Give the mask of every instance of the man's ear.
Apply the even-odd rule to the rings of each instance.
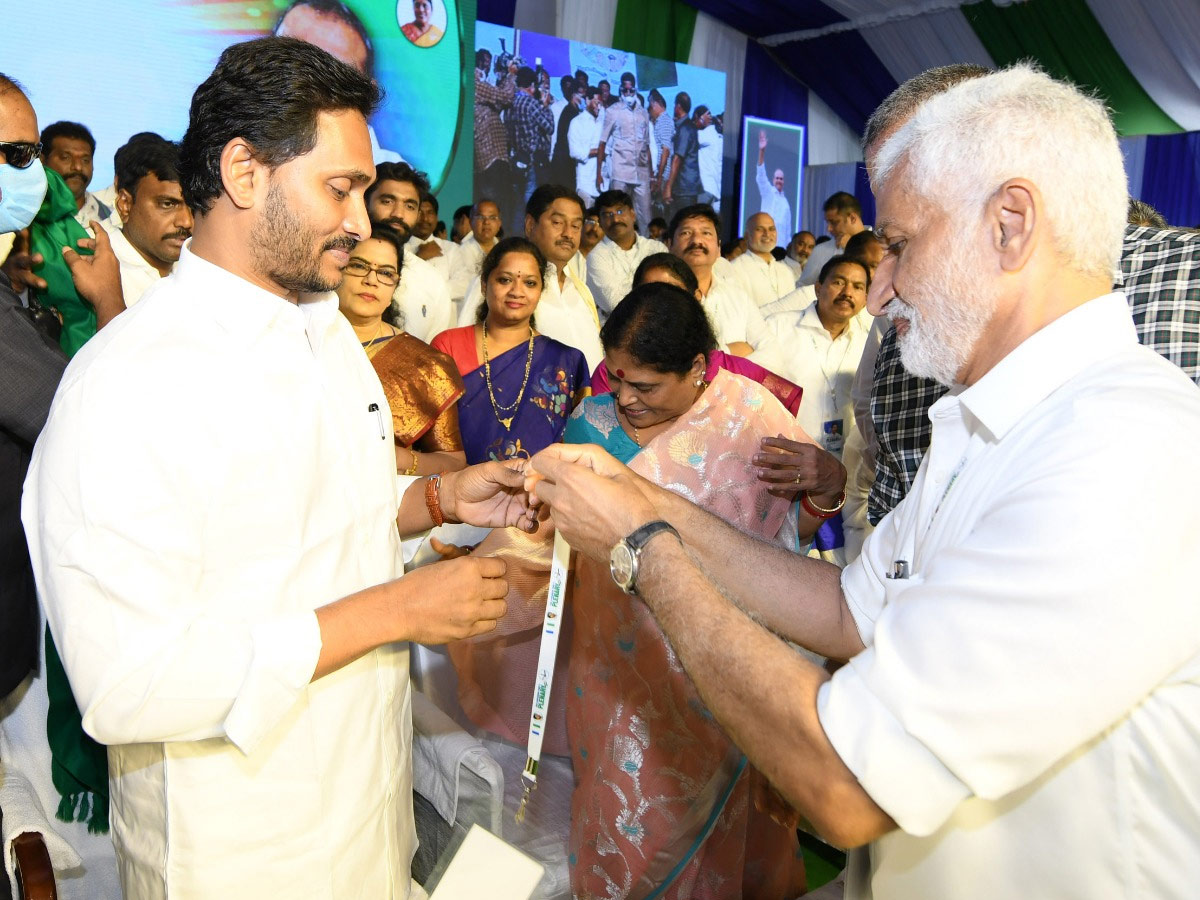
[[[1017,272],[1026,265],[1037,244],[1037,229],[1042,199],[1037,187],[1026,179],[1014,178],[1001,185],[987,202],[987,214],[991,223],[992,242],[1001,267],[1004,271]]]
[[[536,220],[531,215],[527,214],[525,216],[525,237],[532,240],[532,232],[536,225]]]
[[[246,209],[252,207],[258,198],[258,193],[264,186],[267,175],[267,171],[255,157],[251,146],[245,139],[238,137],[229,141],[223,149],[220,158],[220,172],[223,186],[226,193],[237,208]]]
[[[131,192],[123,188],[118,190],[115,201],[115,205],[122,222],[128,221],[129,216],[132,210],[134,199]]]

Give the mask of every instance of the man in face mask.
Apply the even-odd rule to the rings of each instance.
[[[9,695],[37,665],[39,622],[33,579],[19,513],[21,490],[34,443],[48,415],[50,404],[67,361],[55,340],[42,332],[16,292],[40,280],[31,270],[43,261],[18,248],[0,274],[0,698]],[[35,112],[17,82],[0,73],[0,236],[19,233],[28,227],[42,204],[48,182],[39,155],[39,135]],[[70,249],[64,252],[80,293],[94,304],[101,326],[123,309],[118,265],[103,231],[99,228],[96,255],[85,259]],[[11,278],[9,272],[22,276],[19,280]]]
[[[623,72],[620,82],[620,101],[607,110],[601,132],[597,156],[596,195],[603,191],[601,170],[607,157],[611,156],[611,189],[626,192],[633,197],[638,228],[644,232],[651,217],[650,200],[651,181],[649,136],[651,127],[647,110],[637,102],[636,78],[631,72]]]

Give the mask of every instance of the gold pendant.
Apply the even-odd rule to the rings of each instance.
[[[510,429],[513,418],[514,417],[510,417],[499,419],[500,422],[506,430],[506,431]]]

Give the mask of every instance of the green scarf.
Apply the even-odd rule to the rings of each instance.
[[[77,294],[69,269],[62,255],[62,247],[69,247],[89,256],[91,251],[78,248],[77,241],[92,236],[73,218],[77,211],[74,196],[58,173],[46,168],[48,187],[45,199],[30,228],[31,251],[43,255],[43,261],[34,271],[48,283],[46,290],[36,292],[40,305],[57,308],[64,322],[59,344],[68,356],[73,356],[98,329],[94,307]]]
[[[52,756],[52,781],[61,798],[56,815],[63,822],[86,822],[90,833],[107,833],[109,829],[109,797],[106,747],[97,743],[83,731],[80,711],[73,695],[55,645],[47,628],[46,639],[46,673],[49,704],[47,719],[47,734]]]
[[[60,820],[86,822],[91,833],[108,832],[109,799],[107,773],[107,750],[83,732],[81,715],[52,637],[46,629],[46,672],[48,699],[47,732],[52,758],[52,780],[61,797],[56,814]],[[59,345],[71,357],[98,330],[95,309],[76,292],[69,268],[62,256],[62,247],[71,247],[88,256],[92,252],[77,248],[77,241],[91,236],[73,219],[77,209],[74,197],[62,178],[54,170],[46,169],[48,193],[30,229],[32,252],[42,254],[44,261],[34,271],[48,283],[47,289],[36,292],[42,305],[56,308],[64,321]]]

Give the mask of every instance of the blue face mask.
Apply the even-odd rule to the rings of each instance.
[[[33,221],[43,202],[47,191],[47,181],[44,169],[40,160],[35,159],[29,167],[20,169],[8,164],[0,164],[0,234],[18,231],[26,227]]]

